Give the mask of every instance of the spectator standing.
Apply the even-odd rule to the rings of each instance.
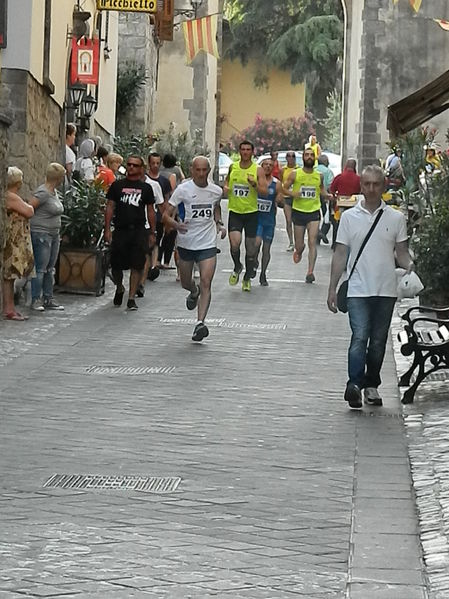
[[[350,196],[360,194],[361,189],[360,184],[360,177],[356,171],[356,159],[349,159],[346,163],[345,167],[342,173],[336,176],[332,182],[329,190],[334,197],[330,204],[330,220],[333,226],[333,236],[332,247],[335,247],[335,243],[337,234],[340,217],[340,212],[337,205],[339,195],[340,196]]]
[[[76,126],[72,123],[68,123],[66,126],[66,149],[65,166],[67,175],[66,176],[66,184],[70,185],[72,181],[72,175],[74,167],[76,160],[76,155],[73,149],[72,149],[74,145],[77,131]]]
[[[29,276],[33,268],[34,260],[30,232],[29,219],[35,214],[32,206],[22,200],[18,193],[22,185],[23,179],[23,172],[16,167],[9,167],[7,174],[7,189],[5,197],[6,218],[5,229],[5,244],[3,258],[3,280],[2,284],[3,306],[3,315],[5,319],[13,321],[25,321],[25,317],[15,309],[14,300],[14,281]]]
[[[52,163],[47,167],[46,182],[37,188],[34,192],[30,202],[34,209],[34,215],[31,220],[31,236],[34,254],[36,275],[31,281],[32,302],[31,306],[32,310],[42,312],[46,310],[64,310],[63,306],[58,305],[53,298],[54,272],[59,251],[60,241],[61,216],[64,209],[56,190],[64,180],[66,172],[64,167],[57,163]]]
[[[351,409],[361,409],[363,388],[365,403],[379,407],[383,404],[377,388],[381,385],[380,373],[383,362],[390,324],[397,293],[396,264],[410,272],[414,266],[408,250],[406,221],[401,212],[386,205],[381,199],[385,188],[385,178],[383,170],[377,164],[365,167],[361,179],[361,190],[364,197],[355,206],[342,214],[332,262],[327,304],[332,312],[337,313],[337,285],[345,270],[348,276],[358,255],[358,260],[348,284],[347,305],[352,335],[348,355],[348,380],[344,396]],[[358,253],[371,228],[372,232],[363,251]]]
[[[95,142],[91,139],[86,139],[81,144],[79,150],[79,157],[76,161],[72,177],[74,180],[81,181],[86,181],[91,184],[95,178],[95,167],[93,159],[95,151]]]
[[[101,183],[106,192],[112,183],[116,180],[116,174],[118,169],[121,165],[123,161],[123,157],[116,153],[109,153],[106,157],[105,162],[107,163],[104,165],[100,165],[98,169],[98,173],[95,180]]]
[[[310,148],[314,151],[315,159],[315,164],[317,164],[318,158],[321,155],[322,151],[320,145],[317,141],[316,135],[314,134],[313,134],[309,136],[309,141],[305,145],[305,149],[309,149]]]
[[[270,157],[273,163],[272,176],[277,179],[280,180],[281,168],[278,159],[278,152],[274,150],[270,150]]]

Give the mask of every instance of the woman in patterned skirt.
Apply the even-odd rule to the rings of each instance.
[[[23,181],[23,172],[16,167],[9,167],[7,175],[7,190],[5,198],[6,219],[5,236],[5,244],[3,256],[3,282],[2,286],[3,300],[3,314],[5,319],[13,321],[23,321],[27,319],[15,309],[14,300],[14,280],[29,276],[33,270],[34,262],[30,231],[29,220],[34,214],[34,208],[22,200],[18,193]]]

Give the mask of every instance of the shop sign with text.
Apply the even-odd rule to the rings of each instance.
[[[100,10],[104,10],[130,12],[136,12],[157,13],[157,0],[97,0],[97,8]]]

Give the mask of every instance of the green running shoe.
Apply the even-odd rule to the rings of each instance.
[[[241,267],[239,271],[233,271],[230,276],[229,279],[229,284],[232,286],[238,285],[237,284],[239,280],[239,277],[242,271],[243,267]]]
[[[250,292],[251,290],[251,280],[247,280],[243,279],[242,284],[242,291]]]

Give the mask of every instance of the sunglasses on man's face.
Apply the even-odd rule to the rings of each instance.
[[[141,164],[132,163],[128,163],[126,164],[127,168],[141,168]]]

